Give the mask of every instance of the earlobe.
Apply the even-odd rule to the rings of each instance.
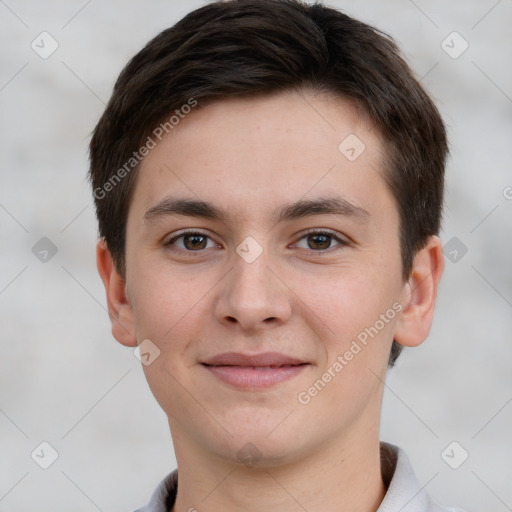
[[[444,269],[444,259],[441,240],[436,236],[431,236],[424,248],[417,253],[414,259],[412,272],[408,282],[404,285],[403,302],[403,309],[397,322],[394,338],[399,344],[410,347],[420,345],[427,337],[432,323],[439,283]]]
[[[96,258],[98,271],[105,287],[108,307],[108,311],[112,326],[112,333],[115,339],[120,343],[126,346],[136,346],[137,344],[132,307],[126,293],[126,282],[118,272],[115,265],[111,254],[103,238],[97,242]]]

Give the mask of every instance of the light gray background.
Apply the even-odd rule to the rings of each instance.
[[[110,95],[114,81],[127,60],[151,38],[204,1],[52,1],[0,1],[1,188],[0,193],[1,251],[0,294],[0,511],[128,511],[146,502],[157,482],[176,466],[165,416],[150,393],[138,361],[130,349],[117,344],[111,336],[103,288],[95,268],[96,227],[91,194],[86,180],[88,138]],[[511,0],[453,1],[332,1],[327,2],[388,32],[398,41],[411,65],[435,99],[448,126],[452,152],[447,171],[447,203],[442,242],[457,237],[469,251],[456,262],[447,261],[435,321],[428,342],[416,349],[406,350],[388,378],[383,410],[382,438],[406,449],[420,481],[441,502],[462,507],[469,511],[504,512],[512,509],[512,444],[510,434],[512,415],[512,278],[510,270],[512,239],[512,185],[512,54],[512,4]],[[43,440],[48,442],[60,453],[56,462],[46,470],[39,468],[30,454]],[[454,440],[468,451],[469,457],[457,470],[449,467],[440,454]],[[48,31],[60,46],[44,61],[29,45],[43,31]],[[440,45],[455,30],[469,43],[469,48],[455,60]],[[58,253],[45,264],[35,257],[31,248],[45,235],[58,247]],[[460,51],[462,41],[451,37],[446,43]],[[463,452],[457,447],[451,459],[459,459]]]

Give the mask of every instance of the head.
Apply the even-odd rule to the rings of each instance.
[[[355,403],[340,413],[338,424],[363,419],[368,402],[376,410],[386,365],[393,365],[403,346],[419,345],[428,334],[443,264],[439,238],[447,141],[441,116],[387,35],[336,10],[318,4],[310,5],[291,0],[235,0],[212,3],[196,10],[149,42],[122,70],[105,111],[93,133],[90,149],[90,172],[99,223],[98,266],[106,287],[114,336],[127,346],[149,339],[161,355],[144,370],[155,395],[173,423],[180,424],[179,411],[196,407],[189,399],[171,401],[184,387],[201,401],[228,411],[213,420],[213,427],[245,441],[251,437],[240,425],[257,411],[261,415],[251,424],[252,434],[274,423],[292,396],[300,411],[294,420],[315,437],[314,418],[337,400]],[[270,393],[240,391],[221,384],[205,370],[205,361],[225,352],[249,351],[293,353],[305,364],[300,374]],[[314,382],[317,388],[296,398]],[[335,356],[345,354],[351,359],[343,363]],[[230,407],[243,394],[245,403]]]

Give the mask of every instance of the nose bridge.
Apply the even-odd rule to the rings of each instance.
[[[271,322],[279,323],[287,320],[290,314],[291,306],[288,290],[275,275],[276,271],[272,270],[276,265],[272,258],[271,253],[254,239],[248,237],[238,246],[234,255],[232,271],[226,277],[218,305],[217,312],[219,321],[237,322],[243,329],[256,329]]]

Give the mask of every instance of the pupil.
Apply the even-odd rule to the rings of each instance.
[[[330,239],[331,237],[328,235],[313,235],[310,237],[314,240],[313,244],[317,245],[324,245],[324,247],[320,247],[321,249],[326,248],[328,248]],[[312,247],[315,248],[319,248],[317,247]]]
[[[202,235],[188,235],[187,240],[192,247],[193,248],[197,248],[201,246],[202,243],[204,246],[204,241],[206,237]]]

